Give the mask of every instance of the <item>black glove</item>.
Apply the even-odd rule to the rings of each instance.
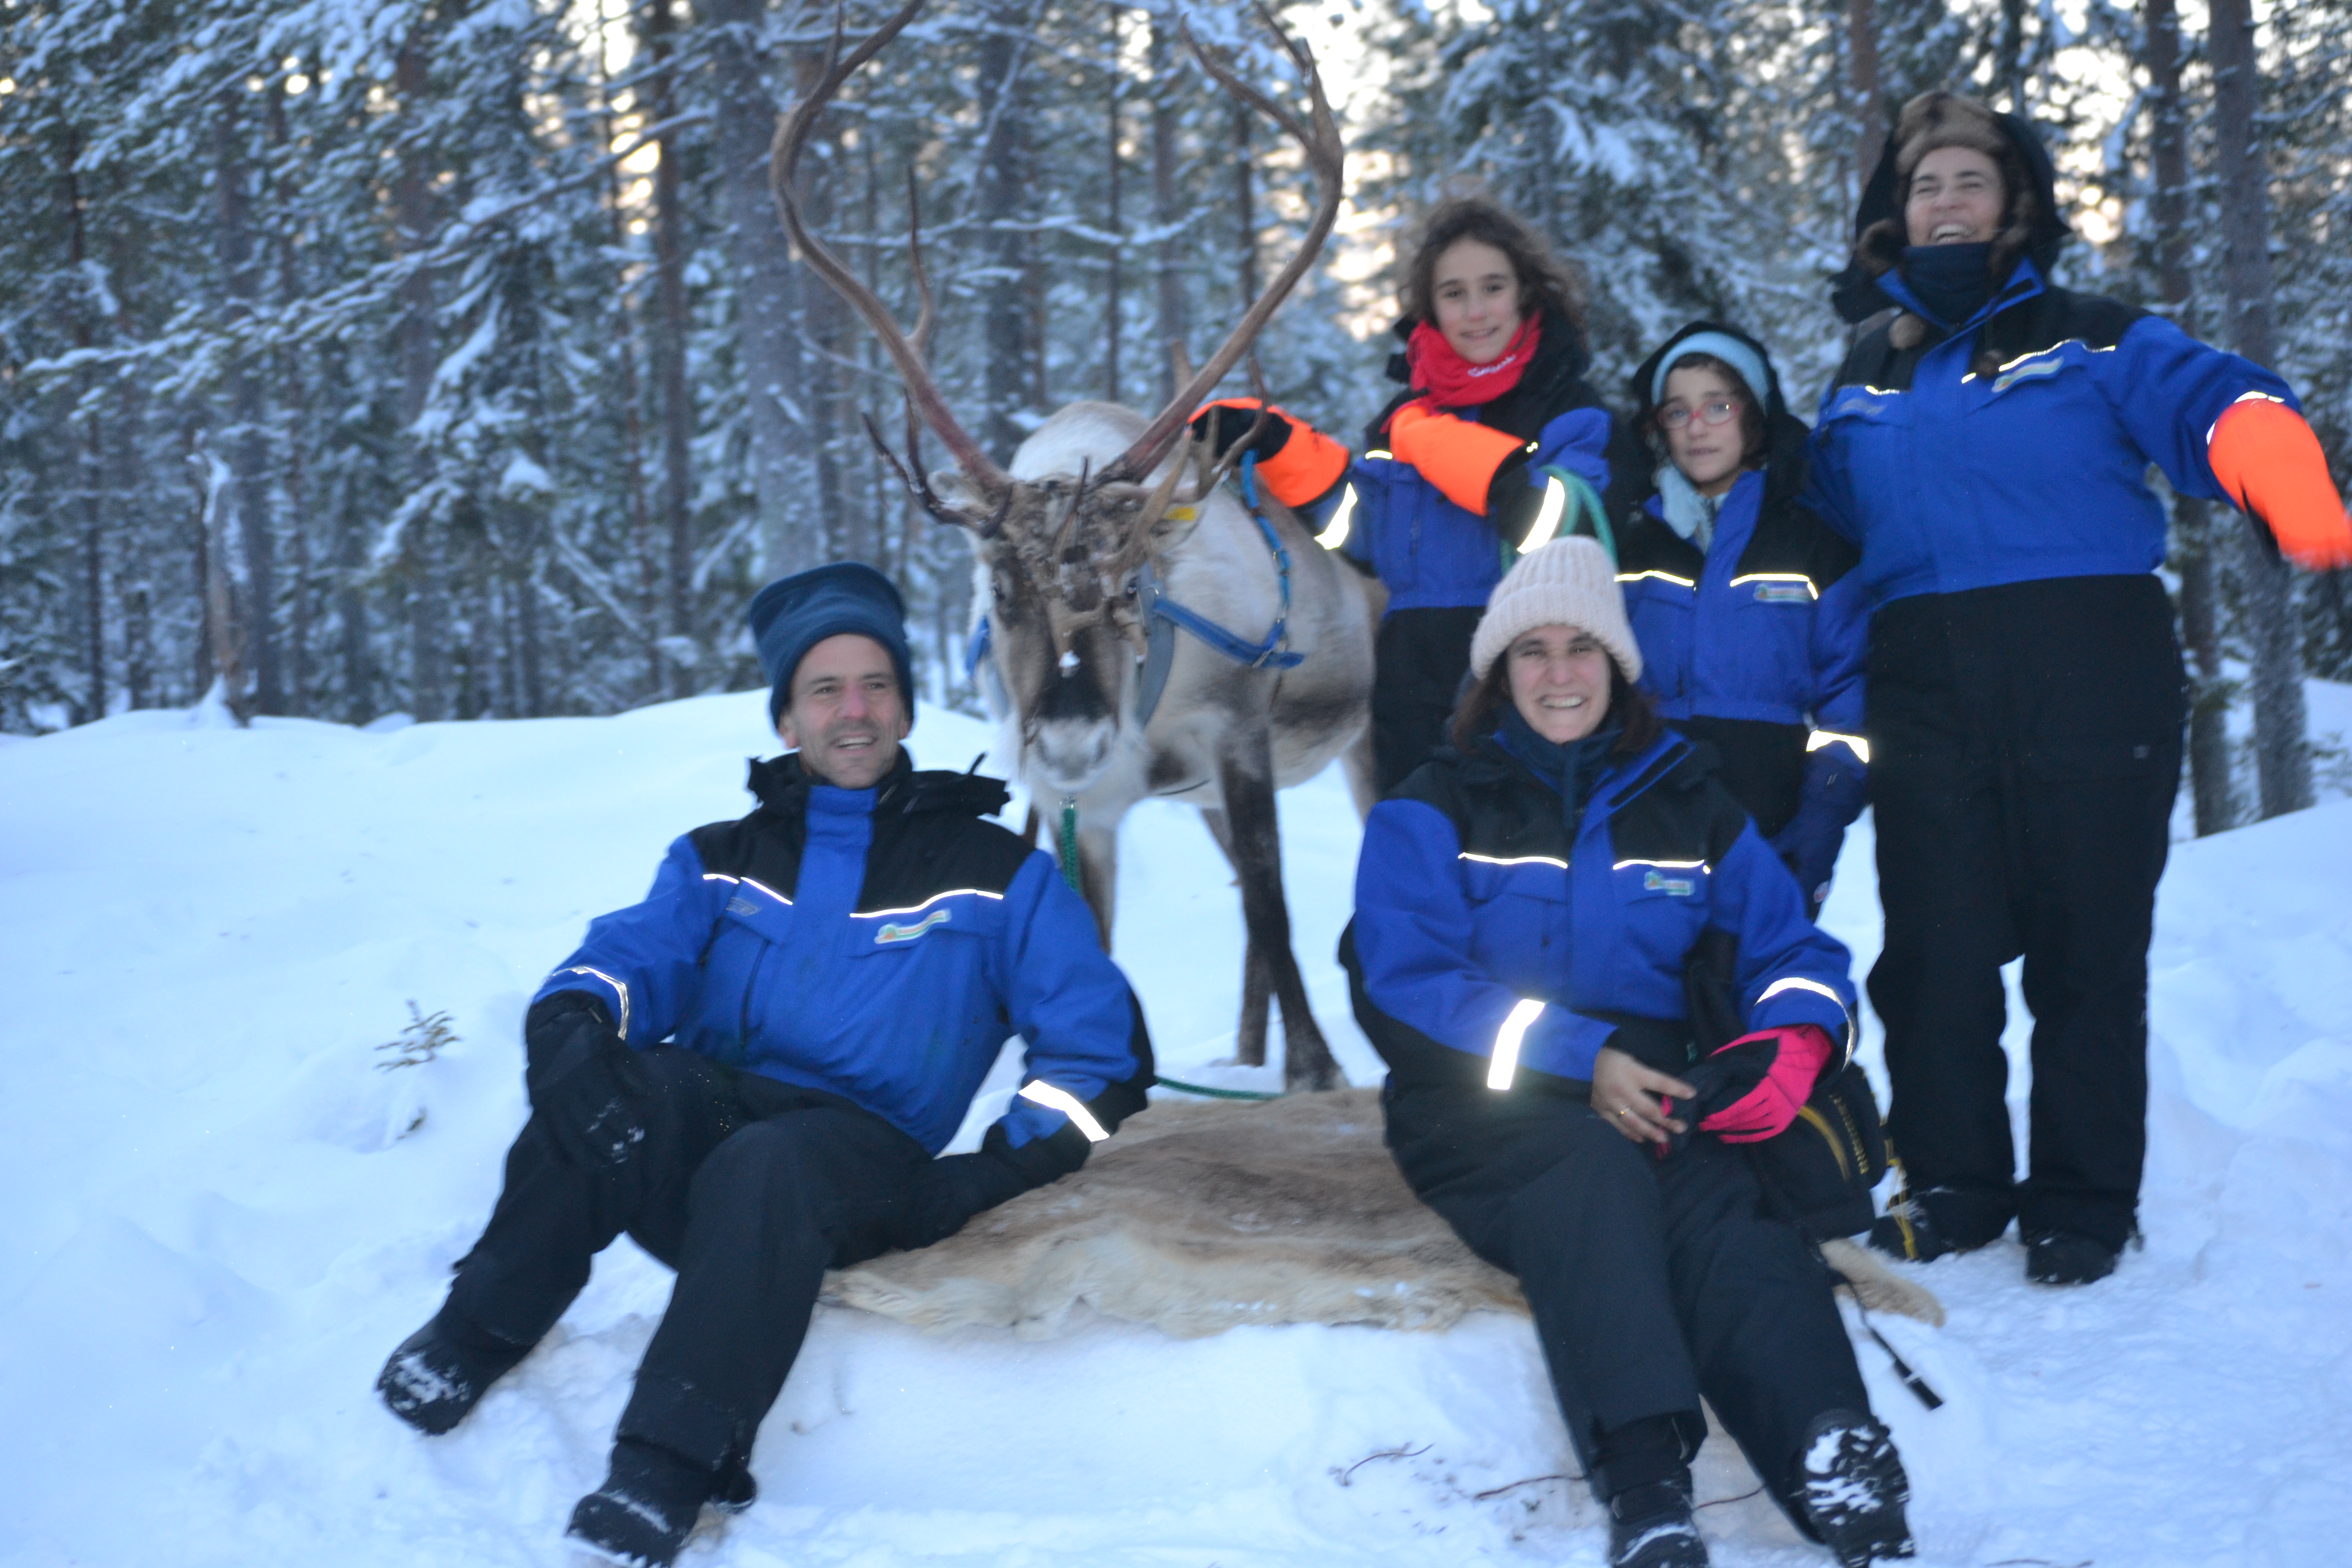
[[[1222,460],[1234,445],[1244,440],[1260,416],[1257,407],[1236,405],[1244,400],[1230,400],[1211,404],[1196,414],[1191,423],[1192,428],[1209,441],[1211,460]],[[1289,420],[1278,411],[1266,413],[1263,428],[1249,448],[1263,462],[1279,453],[1289,440],[1292,429]]]
[[[1049,1137],[1034,1140],[1018,1149],[1011,1148],[1002,1121],[991,1127],[979,1152],[942,1157],[932,1162],[929,1183],[922,1194],[913,1246],[924,1246],[955,1233],[978,1214],[1079,1169],[1087,1160],[1089,1142],[1075,1125],[1066,1123]]]
[[[647,1087],[641,1064],[623,1041],[601,1003],[583,993],[566,992],[534,1005],[526,1020],[526,1084],[532,1107],[568,1161],[587,1167],[617,1167],[646,1138]]]

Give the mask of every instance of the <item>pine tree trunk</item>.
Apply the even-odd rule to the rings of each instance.
[[[1855,107],[1858,128],[1854,163],[1856,193],[1869,181],[1886,134],[1886,116],[1878,65],[1876,0],[1848,0],[1848,84]]]
[[[2273,282],[2269,255],[2267,169],[2255,124],[2259,81],[2249,0],[2212,0],[2209,47],[2215,82],[2214,130],[2225,248],[2224,268],[2232,348],[2265,367],[2274,363]],[[2313,798],[2300,656],[2288,569],[2262,525],[2248,518],[2243,531],[2240,566],[2253,658],[2254,734],[2261,816],[2265,818],[2308,806]]]
[[[283,416],[278,426],[283,440],[282,483],[286,500],[286,542],[290,556],[287,598],[289,617],[282,653],[287,669],[280,711],[299,717],[310,713],[313,675],[311,660],[315,607],[306,450],[310,426],[310,407],[301,362],[292,351],[281,349],[273,355],[278,383],[282,389]],[[299,283],[292,223],[280,223],[277,256],[279,300],[291,301],[299,295]],[[273,147],[282,151],[290,140],[282,83],[272,82],[268,98],[269,135]]]
[[[2231,689],[2224,674],[2219,627],[2218,570],[2209,509],[2201,498],[2174,496],[2172,562],[2180,577],[2179,606],[2182,635],[2191,663],[2188,750],[2197,834],[2203,837],[2233,826],[2239,815],[2226,728]],[[2187,233],[2189,171],[2185,108],[2181,97],[2179,28],[2175,0],[2146,0],[2146,58],[2152,99],[2151,153],[2155,177],[2153,212],[2160,290],[2175,321],[2192,335],[2197,330]]]
[[[1120,5],[1108,5],[1107,178],[1107,230],[1113,237],[1107,256],[1105,321],[1105,398],[1111,403],[1121,402],[1121,316],[1123,279],[1121,105],[1124,73],[1120,57]]]
[[[656,137],[657,162],[653,177],[654,215],[655,300],[648,355],[658,405],[662,468],[655,501],[656,525],[663,542],[665,563],[662,626],[677,644],[692,645],[691,584],[694,559],[690,480],[693,406],[687,376],[688,311],[685,279],[687,240],[679,180],[679,150],[675,133]],[[652,0],[636,12],[640,38],[649,58],[659,67],[673,55],[673,24],[668,0]],[[652,120],[667,122],[676,111],[673,73],[662,68],[645,84]],[[681,699],[695,690],[692,665],[673,657],[667,664],[667,695]]]
[[[1152,14],[1148,55],[1152,97],[1150,121],[1153,219],[1163,233],[1158,243],[1157,275],[1158,402],[1164,404],[1178,391],[1177,367],[1180,360],[1189,364],[1182,247],[1180,237],[1171,231],[1181,219],[1178,160],[1179,112],[1175,104],[1175,26],[1172,10],[1164,1]]]
[[[110,703],[106,660],[105,510],[100,495],[103,474],[101,432],[94,408],[82,422],[77,454],[83,527],[82,552],[85,687],[83,701],[76,706],[77,722],[89,722],[105,717]],[[86,264],[86,235],[77,167],[82,144],[78,131],[68,126],[60,195],[67,219],[68,263],[78,280]],[[77,301],[72,333],[78,349],[89,350],[93,341],[86,306]],[[79,378],[85,400],[89,390],[87,377]]]
[[[758,516],[759,574],[764,581],[806,569],[823,559],[815,531],[806,524],[805,487],[793,452],[803,391],[793,331],[797,311],[797,279],[769,187],[769,150],[776,121],[768,60],[760,45],[766,11],[760,0],[701,0],[706,24],[716,30],[711,51],[715,83],[715,140],[725,233],[723,246],[734,282],[740,362],[747,403],[748,462]]]
[[[232,509],[242,549],[235,605],[246,640],[244,665],[252,680],[249,712],[277,714],[284,708],[276,631],[276,563],[269,504],[266,415],[259,384],[242,353],[231,353],[223,365],[223,392],[230,418],[223,446],[235,474]],[[215,123],[215,188],[217,256],[232,322],[250,320],[258,293],[257,252],[252,231],[251,170],[245,154],[240,109],[246,89],[240,80],[222,89]]]
[[[1237,100],[1231,105],[1234,161],[1234,193],[1237,232],[1237,317],[1246,312],[1259,293],[1256,226],[1251,150],[1252,115],[1246,105]]]
[[[1031,312],[1027,293],[1030,240],[1016,223],[1028,207],[1024,177],[1028,161],[1021,86],[1031,18],[1025,0],[997,0],[987,9],[988,26],[978,48],[978,105],[984,133],[976,184],[976,218],[985,230],[986,278],[981,289],[984,348],[983,380],[985,408],[978,437],[997,462],[1008,462],[1024,434],[1019,417],[1034,388],[1031,358]]]
[[[428,723],[446,717],[449,707],[448,636],[451,606],[437,521],[428,514],[411,522],[405,565],[412,667],[410,701],[414,718]],[[394,58],[394,86],[401,113],[411,126],[400,147],[392,203],[398,249],[413,257],[429,248],[432,240],[431,152],[417,128],[425,116],[429,82],[425,37],[421,28],[408,38]],[[436,291],[432,272],[419,266],[400,283],[396,346],[401,388],[400,418],[408,447],[407,488],[411,497],[422,492],[432,479],[436,459],[414,428],[428,403],[438,360]]]

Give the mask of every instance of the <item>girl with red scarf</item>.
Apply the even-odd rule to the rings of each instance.
[[[1295,416],[1273,410],[1255,441],[1258,476],[1276,497],[1321,530],[1318,541],[1379,577],[1390,594],[1377,641],[1372,714],[1376,773],[1384,794],[1438,750],[1468,668],[1471,637],[1490,594],[1516,556],[1601,514],[1613,468],[1606,454],[1619,437],[1612,416],[1581,376],[1590,360],[1572,284],[1534,231],[1484,197],[1452,200],[1432,214],[1407,268],[1398,334],[1405,342],[1388,373],[1407,386],[1370,425],[1357,457]],[[1194,420],[1220,453],[1244,437],[1258,416],[1254,399],[1211,404]],[[1615,467],[1629,478],[1643,469],[1636,452]]]

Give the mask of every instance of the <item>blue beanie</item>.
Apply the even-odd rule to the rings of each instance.
[[[1762,358],[1753,347],[1722,331],[1700,331],[1671,344],[1660,356],[1650,387],[1650,404],[1654,406],[1663,401],[1664,384],[1673,368],[1691,354],[1708,354],[1727,363],[1746,384],[1751,399],[1760,407],[1769,408],[1774,389],[1770,373]]]
[[[902,597],[888,578],[870,564],[845,561],[818,567],[771,583],[755,596],[745,615],[765,674],[772,684],[769,710],[772,725],[788,705],[793,677],[803,657],[817,644],[835,635],[855,634],[870,637],[889,652],[909,721],[913,717],[915,697]]]

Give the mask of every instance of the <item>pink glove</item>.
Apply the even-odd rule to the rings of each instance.
[[[1730,1041],[1682,1076],[1699,1089],[1694,1102],[1699,1113],[1697,1127],[1729,1143],[1760,1142],[1779,1135],[1796,1120],[1836,1048],[1824,1030],[1810,1024],[1757,1032]]]

